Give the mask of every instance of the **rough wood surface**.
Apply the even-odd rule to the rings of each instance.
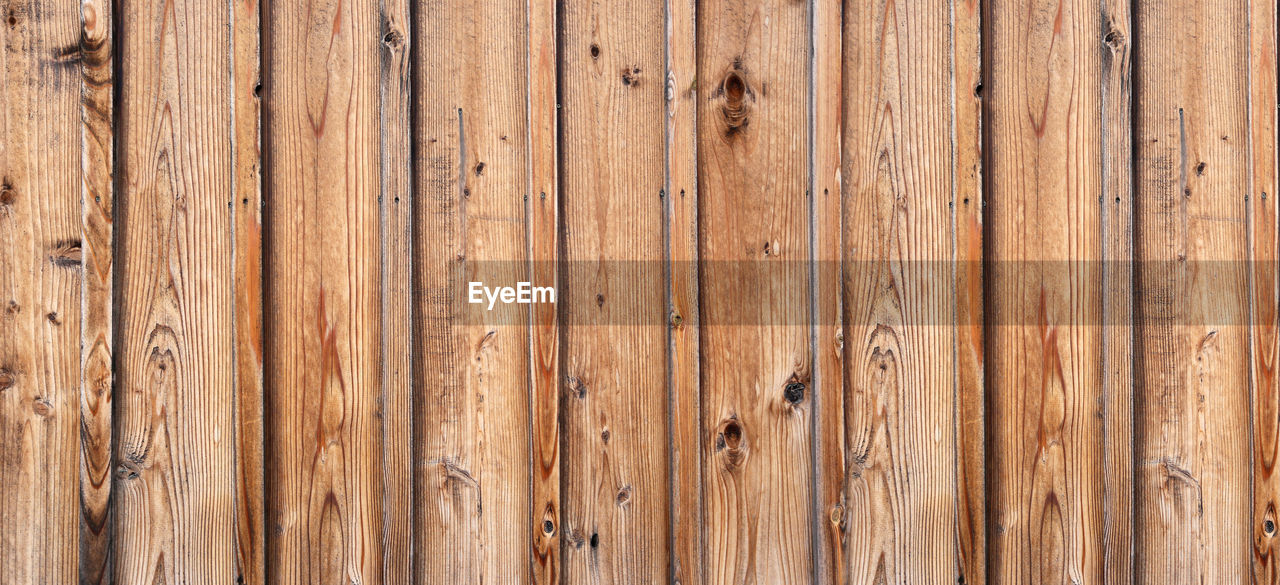
[[[665,128],[649,121],[662,119],[666,108],[663,54],[665,20],[660,5],[623,2],[568,2],[562,3],[561,106],[563,242],[561,251],[566,275],[558,302],[568,326],[562,333],[564,393],[560,408],[565,440],[562,455],[565,583],[647,583],[669,578],[669,500],[667,426],[665,301],[666,287],[662,274]]]
[[[561,205],[559,171],[558,96],[559,70],[557,1],[539,0],[528,4],[528,46],[529,186],[529,259],[531,263],[530,281],[536,286],[553,286],[561,289],[559,262],[560,257]],[[529,525],[533,547],[531,553],[532,582],[541,585],[557,585],[561,582],[563,528],[561,524],[561,423],[559,403],[562,382],[559,308],[554,304],[539,304],[531,308],[530,352],[532,463],[531,515]]]
[[[265,365],[267,471],[268,576],[273,583],[355,582],[376,585],[383,582],[383,411],[382,295],[381,264],[379,65],[382,33],[377,2],[325,0],[312,3],[275,3],[265,6],[264,122],[266,215],[269,225],[265,247]]]
[[[266,585],[264,500],[266,495],[265,477],[262,310],[262,222],[261,95],[260,0],[232,0],[231,55],[234,177],[233,208],[235,260],[235,357],[236,565],[238,583],[245,585]]]
[[[383,526],[383,579],[389,584],[412,583],[412,563],[414,536],[412,508],[414,501],[413,464],[413,407],[414,399],[413,348],[413,244],[412,147],[410,111],[412,87],[410,54],[412,50],[410,2],[406,0],[381,0],[379,72],[381,156],[381,203],[382,353],[382,394],[378,406],[383,450],[381,459],[383,490],[380,504]]]
[[[845,16],[846,82],[865,90],[844,94],[845,246],[845,374],[848,384],[845,417],[847,460],[845,537],[848,584],[956,582],[961,559],[956,461],[961,454],[956,442],[956,307],[954,259],[955,130],[949,67],[953,54],[949,12],[942,6],[871,2]]]
[[[312,0],[294,2],[0,2],[0,506],[0,583],[739,583],[1278,583],[1280,277],[1277,196],[1277,9],[1275,3],[1169,0],[917,4],[880,0],[667,0],[643,6],[618,0]],[[467,285],[508,286],[526,281],[558,289],[557,304],[474,305]]]
[[[992,4],[986,29],[992,57],[985,73],[989,135],[985,173],[989,181],[985,222],[990,270],[987,274],[987,329],[988,430],[988,583],[1098,582],[1102,577],[1103,519],[1102,364],[1100,261],[1102,257],[1101,214],[1102,175],[1100,10],[1098,4],[1037,2],[1024,6]]]
[[[666,227],[669,293],[666,320],[669,340],[668,361],[669,425],[671,499],[670,503],[671,565],[670,581],[676,585],[701,585],[704,581],[705,558],[702,507],[701,458],[703,437],[700,418],[700,390],[698,236],[697,82],[696,0],[668,0],[666,4],[666,72],[664,81],[666,94]]]
[[[116,583],[230,582],[234,580],[235,488],[233,201],[231,78],[227,75],[230,13],[225,3],[201,1],[170,5],[134,1],[120,3],[119,207],[118,379],[113,500]]]
[[[1137,241],[1136,348],[1140,348],[1136,366],[1135,571],[1142,583],[1180,584],[1247,582],[1252,561],[1249,428],[1250,352],[1247,320],[1249,292],[1247,221],[1250,217],[1249,76],[1236,73],[1249,70],[1248,16],[1243,4],[1215,1],[1201,4],[1177,0],[1139,0],[1135,6],[1136,36],[1134,125]]]
[[[78,578],[80,445],[79,426],[81,371],[80,351],[82,276],[81,213],[80,16],[75,3],[9,2],[0,14],[0,127],[0,445],[0,581],[7,583],[72,583]]]
[[[433,235],[415,239],[417,340],[420,378],[415,393],[415,550],[433,552],[415,556],[415,579],[427,583],[525,583],[531,580],[532,533],[542,530],[542,509],[536,529],[529,526],[531,520],[530,343],[528,305],[504,305],[490,311],[466,303],[468,281],[507,286],[529,277],[527,205],[530,183],[526,2],[471,3],[460,0],[432,0],[423,5],[415,36],[419,46],[439,49],[417,51],[413,66],[418,82],[414,105],[418,165],[415,169],[415,232]]]
[[[80,18],[82,27],[80,41],[82,77],[81,93],[82,225],[82,304],[81,333],[80,438],[81,444],[79,582],[86,584],[105,583],[111,580],[111,524],[110,515],[113,382],[114,312],[114,262],[115,120],[114,6],[110,1],[88,0],[81,3]]]
[[[808,4],[773,0],[734,2],[711,0],[698,6],[698,102],[699,260],[706,267],[700,271],[701,426],[705,572],[707,583],[800,582],[813,578],[812,533],[813,520],[811,328],[804,324],[810,308],[810,173],[807,128],[810,105]]]

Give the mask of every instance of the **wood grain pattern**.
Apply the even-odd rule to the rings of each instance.
[[[996,325],[988,328],[989,445],[988,449],[989,583],[1095,582],[1102,579],[1104,496],[1102,398],[1100,392],[1102,345],[1100,322],[1103,297],[1100,284],[1102,166],[1100,17],[1097,2],[1036,2],[1026,6],[992,5],[988,27],[992,58],[986,74],[989,115],[987,236],[991,271],[987,272],[987,318]]]
[[[435,0],[425,3],[415,36],[421,46],[440,49],[418,52],[413,63],[419,90],[414,103],[418,157],[415,194],[415,278],[420,296],[417,304],[420,376],[415,395],[415,447],[416,451],[415,550],[435,552],[415,557],[415,579],[425,583],[523,583],[531,581],[532,529],[530,443],[530,316],[526,305],[506,305],[489,312],[466,303],[467,282],[476,281],[491,286],[509,286],[529,276],[528,192],[531,169],[527,74],[526,2],[506,0],[494,3]]]
[[[1103,45],[1101,77],[1102,189],[1100,202],[1102,239],[1102,321],[1101,390],[1103,418],[1103,516],[1102,581],[1111,585],[1129,585],[1134,582],[1133,564],[1134,552],[1134,394],[1135,390],[1134,303],[1134,244],[1135,240],[1132,144],[1132,33],[1130,0],[1110,0],[1102,5]]]
[[[698,110],[696,0],[667,0],[666,5],[666,151],[666,232],[668,269],[668,367],[670,469],[671,493],[671,582],[676,585],[702,585],[705,575],[701,469],[702,446],[699,333],[698,200],[697,114]]]
[[[843,2],[823,0],[813,3],[813,106],[811,131],[812,165],[811,202],[813,297],[814,444],[815,504],[813,516],[817,532],[815,543],[815,582],[822,584],[844,583],[847,568],[845,556],[845,436],[844,313],[843,296],[844,202],[842,157],[844,121]]]
[[[115,529],[116,583],[230,583],[234,578],[235,490],[233,204],[231,81],[228,75],[229,11],[225,4],[203,1],[169,5],[133,1],[120,3],[120,219],[117,256],[120,262],[118,392],[113,500]]]
[[[71,583],[78,578],[79,474],[80,348],[82,281],[81,225],[80,18],[76,4],[9,1],[0,13],[0,129],[0,442],[0,579],[7,583]]]
[[[984,296],[984,208],[986,203],[983,179],[983,106],[982,19],[984,4],[979,0],[960,0],[951,2],[952,99],[955,105],[952,133],[955,141],[952,197],[955,269],[956,417],[955,423],[957,456],[956,467],[959,570],[958,583],[987,584],[986,434]]]
[[[414,533],[412,509],[414,500],[413,465],[413,334],[413,245],[412,148],[410,110],[412,85],[410,56],[412,49],[410,3],[406,0],[381,0],[379,72],[381,157],[381,226],[382,308],[380,318],[382,325],[382,387],[378,410],[383,450],[381,459],[383,492],[380,503],[383,527],[383,577],[386,583],[412,583],[412,564]]]
[[[844,94],[845,241],[847,246],[845,375],[848,381],[845,415],[847,460],[846,479],[847,583],[953,583],[961,562],[956,458],[961,454],[956,442],[956,310],[953,218],[957,185],[953,166],[955,126],[948,65],[953,57],[946,6],[871,2],[849,12],[845,21],[846,80],[863,91]]]
[[[383,385],[380,195],[379,43],[383,35],[376,2],[309,1],[266,5],[265,106],[265,187],[269,228],[266,247],[265,377],[267,400],[267,503],[269,578],[274,583],[383,583],[383,463],[381,409]]]
[[[81,32],[80,43],[82,79],[81,89],[82,161],[81,225],[83,270],[81,283],[82,307],[81,329],[80,438],[81,443],[79,581],[86,584],[109,582],[112,575],[110,502],[111,486],[114,320],[113,310],[114,278],[115,112],[114,7],[110,1],[85,0],[80,7]]]
[[[657,583],[669,578],[669,497],[667,427],[665,300],[666,286],[662,277],[665,127],[647,122],[662,119],[666,106],[663,70],[664,14],[658,5],[621,2],[567,2],[562,5],[561,105],[563,244],[566,277],[558,301],[569,327],[562,331],[564,391],[561,418],[566,439],[563,450],[564,573],[565,583]]]
[[[561,291],[560,273],[561,209],[558,113],[559,57],[558,50],[559,2],[552,0],[528,2],[528,43],[529,191],[529,258],[531,265],[530,281],[536,286],[552,286]],[[541,304],[531,307],[530,350],[532,462],[530,525],[533,546],[531,557],[532,582],[541,585],[560,584],[563,564],[562,555],[561,451],[560,398],[562,383],[559,308],[554,304]]]
[[[809,155],[805,133],[810,102],[808,5],[801,3],[766,0],[735,2],[711,0],[698,6],[698,100],[699,261],[716,269],[700,271],[701,428],[706,560],[705,572],[707,583],[802,582],[813,577],[812,532],[813,521],[811,328],[803,320],[810,314]]]
[[[1135,5],[1136,46],[1141,48],[1135,63],[1135,152],[1138,289],[1136,295],[1138,364],[1137,369],[1135,548],[1134,570],[1139,582],[1176,584],[1243,582],[1249,579],[1252,546],[1249,437],[1249,332],[1246,326],[1249,294],[1247,268],[1240,260],[1247,257],[1250,184],[1248,77],[1233,73],[1249,69],[1248,18],[1243,4],[1224,2],[1190,3],[1174,0],[1142,0]]]
[[[1249,132],[1251,160],[1248,211],[1248,249],[1250,286],[1249,313],[1250,336],[1249,341],[1252,502],[1251,532],[1252,538],[1252,584],[1280,584],[1280,545],[1277,541],[1276,523],[1280,520],[1280,478],[1276,466],[1280,450],[1280,384],[1276,376],[1277,357],[1280,341],[1277,319],[1280,289],[1277,279],[1278,241],[1276,196],[1277,180],[1277,37],[1276,4],[1252,1],[1248,4],[1249,44]]]
[[[231,5],[232,37],[231,55],[233,136],[233,193],[235,305],[235,368],[236,566],[238,583],[245,585],[266,585],[265,469],[263,369],[262,206],[261,111],[261,6],[259,0],[234,0]]]

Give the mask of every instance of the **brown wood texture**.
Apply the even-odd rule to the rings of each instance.
[[[228,52],[230,15],[225,4],[201,1],[168,6],[149,2],[120,3],[119,47],[118,172],[118,344],[113,504],[115,583],[232,581],[234,577],[235,479],[234,337],[233,130]]]
[[[8,0],[0,14],[0,583],[683,584],[1279,583],[1280,429],[1280,217],[1277,210],[1277,11],[1275,3],[1171,0],[902,3],[891,0],[532,0],[333,0],[186,2]],[[554,287],[555,303],[472,303],[470,283]]]
[[[382,28],[376,2],[325,1],[310,3],[274,3],[264,6],[264,187],[267,229],[264,247],[265,321],[264,373],[266,400],[266,503],[268,578],[272,583],[383,583],[384,496],[383,481],[384,466],[383,305],[381,218],[385,199],[381,181],[380,57]]]
[[[3,442],[0,472],[0,574],[13,583],[72,582],[77,579],[80,522],[78,432],[80,426],[82,261],[81,225],[80,92],[82,78],[79,56],[80,20],[74,5],[16,1],[5,6],[0,61],[4,97],[0,99],[0,256],[0,406],[0,438]]]

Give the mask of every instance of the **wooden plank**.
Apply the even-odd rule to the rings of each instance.
[[[698,6],[698,94],[698,127],[699,234],[701,333],[701,400],[706,576],[709,583],[800,582],[812,578],[813,505],[811,375],[810,205],[807,196],[810,174],[807,128],[810,97],[808,4],[775,0],[741,2],[710,0]]]
[[[1102,261],[1102,373],[1101,388],[1103,419],[1103,516],[1102,581],[1110,585],[1130,585],[1134,580],[1133,568],[1134,546],[1133,522],[1134,384],[1134,239],[1135,235],[1132,154],[1131,90],[1132,86],[1131,7],[1129,0],[1110,0],[1102,4],[1103,48],[1101,65],[1102,101],[1102,188],[1101,199]]]
[[[951,201],[955,208],[956,310],[956,488],[960,490],[955,514],[959,532],[960,574],[956,581],[980,585],[987,583],[986,348],[984,339],[983,272],[983,208],[986,204],[982,179],[982,3],[978,0],[959,0],[951,4],[951,62],[956,71],[952,75],[951,99],[955,101],[955,118],[952,122],[955,145],[954,194]]]
[[[958,186],[954,165],[956,133],[950,67],[954,54],[949,30],[951,15],[946,6],[871,2],[847,13],[844,42],[851,52],[844,71],[850,87],[863,88],[846,94],[844,104],[845,218],[847,330],[845,371],[848,381],[848,400],[845,406],[847,462],[847,559],[849,583],[933,583],[956,582],[964,536],[957,525],[962,509],[955,465],[962,452],[956,442],[957,352],[954,209]]]
[[[1136,4],[1137,46],[1143,48],[1135,67],[1135,127],[1136,221],[1140,229],[1135,255],[1141,261],[1137,278],[1137,345],[1143,349],[1137,365],[1135,571],[1143,582],[1177,584],[1245,582],[1251,565],[1250,446],[1246,429],[1249,423],[1248,279],[1246,275],[1250,184],[1249,76],[1248,14],[1244,4],[1218,1],[1144,0]]]
[[[529,173],[529,237],[531,269],[530,281],[537,286],[552,286],[559,291],[561,222],[560,217],[558,105],[557,2],[553,0],[528,2],[528,57]],[[560,415],[559,400],[562,381],[561,366],[559,308],[554,304],[533,305],[530,335],[532,466],[531,475],[532,581],[542,585],[559,585],[561,578],[562,533]]]
[[[81,284],[82,304],[81,336],[80,431],[81,448],[79,582],[85,584],[105,583],[111,580],[111,520],[110,516],[114,330],[113,307],[114,252],[113,245],[113,220],[115,145],[114,116],[115,79],[114,60],[114,3],[98,0],[88,0],[81,3],[81,56],[82,190],[81,199],[83,275]]]
[[[978,0],[959,0],[951,4],[953,85],[951,97],[955,104],[953,131],[955,142],[953,179],[954,233],[956,316],[956,438],[957,518],[960,582],[981,585],[987,582],[987,547],[985,383],[983,232],[983,214],[985,203],[983,184],[982,91],[982,3]]]
[[[225,4],[205,0],[171,5],[129,1],[119,5],[121,86],[118,133],[120,149],[119,302],[119,379],[115,482],[112,495],[115,512],[115,582],[126,583],[233,581],[234,575],[235,486],[233,209],[232,98],[228,69],[229,11]]]
[[[266,5],[265,116],[267,219],[266,265],[267,309],[265,317],[267,412],[273,423],[266,428],[268,553],[272,583],[354,582],[376,584],[383,582],[382,425],[379,418],[383,387],[380,195],[379,43],[382,37],[376,2],[325,0],[313,3],[279,3]]]
[[[1103,474],[1102,362],[1100,261],[1102,257],[1101,207],[1102,175],[1100,10],[1097,4],[1037,2],[1028,6],[994,5],[989,13],[990,65],[986,74],[989,118],[987,234],[990,272],[986,273],[990,409],[988,454],[989,583],[1039,583],[1077,578],[1087,582],[1101,581],[1103,565]]]
[[[676,585],[700,585],[705,582],[703,503],[701,464],[702,445],[700,377],[698,235],[697,83],[696,0],[666,0],[666,186],[666,230],[668,269],[668,378],[670,434],[671,528],[671,582]]]
[[[1276,150],[1277,136],[1277,27],[1275,2],[1248,2],[1249,62],[1249,110],[1251,165],[1248,211],[1250,298],[1249,322],[1251,326],[1249,364],[1251,393],[1252,513],[1252,583],[1280,584],[1280,545],[1277,541],[1277,524],[1280,520],[1280,476],[1277,472],[1277,458],[1280,454],[1280,384],[1276,376],[1278,342],[1277,307],[1280,303],[1277,275],[1277,209],[1276,205],[1277,171]]]
[[[266,542],[264,508],[265,482],[262,310],[262,208],[261,155],[260,0],[235,0],[231,5],[232,33],[231,61],[232,73],[234,214],[235,338],[236,528],[235,551],[237,582],[246,585],[265,585],[265,554]]]
[[[843,583],[845,579],[845,469],[844,400],[846,389],[844,370],[843,225],[842,144],[844,94],[842,81],[843,3],[832,0],[821,0],[813,4],[813,46],[812,181],[810,188],[812,208],[814,295],[813,332],[815,479],[814,521],[818,529],[815,544],[815,582],[822,584]]]
[[[5,446],[0,463],[0,573],[7,583],[67,583],[77,581],[79,508],[79,417],[81,297],[81,177],[79,12],[73,3],[10,2],[0,14],[0,154],[0,438]]]
[[[529,555],[533,549],[531,520],[529,318],[528,305],[500,305],[492,312],[467,303],[468,282],[483,282],[487,286],[509,286],[529,276],[526,196],[530,174],[526,2],[471,3],[458,0],[433,0],[424,4],[414,37],[423,48],[414,58],[417,93],[414,105],[419,166],[415,170],[415,282],[420,295],[415,310],[419,329],[416,371],[421,372],[415,403],[416,487],[415,550],[433,552],[415,556],[415,579],[425,583],[524,583],[532,579]]]
[[[665,18],[661,5],[623,2],[574,2],[562,4],[561,109],[564,280],[558,302],[568,326],[561,330],[567,395],[562,402],[563,446],[564,577],[566,583],[660,582],[669,578],[669,485],[666,378],[665,283],[662,277],[665,170],[665,127],[660,123],[666,111],[663,49]]]
[[[381,192],[382,338],[382,395],[378,411],[381,422],[383,495],[380,503],[383,527],[383,578],[388,583],[412,583],[413,527],[413,438],[413,223],[411,122],[409,115],[412,88],[411,71],[410,3],[406,0],[381,0],[380,94]]]

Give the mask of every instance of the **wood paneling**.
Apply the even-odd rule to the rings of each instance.
[[[614,0],[308,0],[280,3],[8,0],[0,11],[0,485],[0,583],[683,583],[1277,583],[1280,303],[1277,208],[1277,28],[1275,3],[1169,0],[1082,2],[675,0],[640,5]],[[555,286],[555,304],[471,304],[470,284]]]
[[[78,435],[80,410],[82,290],[81,125],[79,100],[82,80],[79,56],[80,20],[74,5],[27,1],[6,3],[0,17],[0,81],[5,90],[0,96],[0,440],[3,444],[0,467],[0,572],[7,583],[71,582],[77,580],[80,516]],[[94,325],[101,325],[99,307],[95,306]],[[100,462],[100,449],[91,456]],[[101,129],[95,122],[89,132]],[[90,505],[100,506],[100,497]]]
[[[168,6],[149,2],[120,3],[118,145],[118,337],[113,506],[116,583],[226,582],[235,579],[235,365],[233,181],[234,176],[232,99],[228,49],[230,12],[224,3],[201,1]]]
[[[264,182],[267,231],[264,247],[265,322],[266,466],[267,576],[272,583],[383,583],[383,484],[383,368],[381,236],[380,41],[383,35],[376,2],[324,0],[313,3],[269,3],[264,16]]]

